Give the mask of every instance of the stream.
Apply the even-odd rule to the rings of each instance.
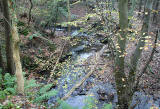
[[[70,63],[65,64],[64,67],[61,72],[62,72],[62,76],[58,79],[58,86],[54,89],[58,91],[57,95],[56,95],[52,97],[47,101],[50,106],[54,106],[54,103],[60,98],[61,98],[68,93],[67,92],[87,74],[87,71],[85,66],[77,66],[79,65],[83,65],[86,60],[96,52],[100,50],[103,46],[103,45],[98,39],[94,39],[96,40],[95,42],[91,42],[88,40],[83,40],[77,45],[71,48],[70,52],[72,53],[72,56],[69,62]],[[96,77],[92,74],[80,87],[75,90],[67,100],[65,100],[66,103],[73,107],[73,109],[84,109],[85,106],[85,109],[103,109],[104,104],[112,104],[112,108],[114,109],[118,100],[117,99],[117,93],[115,89],[115,85],[114,85],[110,83],[105,83],[101,81],[98,81]],[[136,92],[134,95],[133,99],[132,104],[133,105],[138,102],[138,103],[135,108],[136,109],[149,109],[153,106],[160,107],[160,98],[154,101],[152,96],[148,96],[141,92]],[[71,36],[74,37],[86,37],[90,38],[90,37],[94,38],[94,36],[93,35],[89,35],[85,33],[80,33],[78,28],[74,30],[72,30]],[[92,108],[87,107],[90,103],[95,104]],[[56,31],[64,31],[64,29],[61,29],[57,28]],[[64,109],[63,106],[60,106],[59,109]]]

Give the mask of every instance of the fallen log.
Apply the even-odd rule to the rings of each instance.
[[[104,45],[102,49],[98,52],[94,53],[96,54],[92,56],[94,57],[90,58],[91,60],[90,59],[89,64],[91,64],[96,63],[92,66],[91,66],[89,70],[91,70],[84,76],[86,77],[84,77],[77,83],[76,84],[76,85],[72,87],[72,88],[65,96],[61,98],[61,100],[65,100],[70,97],[70,95],[74,92],[76,88],[80,87],[85,81],[86,79],[90,77],[91,73],[92,75],[93,73],[97,67],[96,67],[98,64],[99,59],[100,61],[100,56],[102,55],[104,51],[107,47],[107,45]],[[60,105],[57,103],[55,103],[54,108],[58,107]]]

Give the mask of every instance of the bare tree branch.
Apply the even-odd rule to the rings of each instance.
[[[32,0],[29,0],[30,4],[29,14],[28,15],[29,17],[28,22],[28,26],[29,26],[31,19],[31,13],[33,6]]]

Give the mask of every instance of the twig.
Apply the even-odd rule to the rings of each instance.
[[[145,72],[148,66],[152,60],[157,46],[156,45],[159,33],[159,30],[157,30],[157,31],[154,43],[152,51],[150,56],[147,62],[142,70],[142,71],[138,77],[137,76],[137,81],[135,86],[134,89],[136,92],[138,90],[138,86],[140,79]]]

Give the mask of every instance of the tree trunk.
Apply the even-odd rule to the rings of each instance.
[[[2,0],[1,2],[0,0],[0,12],[4,12],[2,11],[3,9]]]
[[[10,29],[11,25],[10,20],[9,13],[8,0],[4,0],[2,1],[3,5],[3,13],[4,17],[5,29],[6,43],[6,51],[7,65],[7,69],[8,73],[9,73],[13,74],[14,70],[13,72],[12,65],[12,55],[11,42]]]
[[[71,16],[70,7],[70,2],[71,1],[67,0],[67,4],[68,12],[68,22],[72,21],[71,20]],[[71,28],[70,24],[68,24],[68,36],[70,36]]]
[[[140,15],[142,8],[142,2],[143,4],[142,0],[139,0],[139,14],[138,14],[140,17],[141,13]]]
[[[130,82],[133,83],[135,82],[135,73],[138,61],[141,55],[143,49],[142,48],[144,47],[145,43],[146,36],[148,36],[148,32],[149,26],[150,16],[152,8],[152,4],[153,2],[152,0],[148,0],[146,6],[145,11],[144,20],[141,32],[141,36],[142,36],[139,40],[138,44],[134,53],[131,59],[131,67],[129,75]]]
[[[153,15],[153,23],[155,23],[155,25],[158,21],[159,14],[157,13],[159,13],[158,9],[159,11],[158,7],[159,7],[160,0],[154,0],[154,2],[153,7],[155,11]]]
[[[128,16],[131,16],[129,17],[133,16],[134,12],[134,10],[136,7],[137,0],[131,0],[131,6],[130,7]]]
[[[4,63],[2,54],[1,45],[0,47],[0,67],[2,70],[1,74],[2,73],[3,75],[4,71]]]
[[[144,14],[144,20],[141,32],[141,38],[140,38],[137,46],[135,50],[131,59],[131,68],[129,72],[128,83],[127,90],[128,88],[128,94],[130,94],[129,99],[132,99],[132,97],[134,93],[135,80],[136,72],[136,68],[142,52],[143,48],[145,44],[146,35],[147,36],[148,36],[148,32],[149,26],[150,16],[152,8],[152,5],[153,1],[151,0],[147,0],[147,1]]]
[[[17,90],[19,94],[24,94],[24,80],[22,72],[22,68],[20,60],[19,51],[19,43],[20,41],[18,33],[16,24],[17,18],[16,13],[14,7],[15,4],[10,0],[9,1],[10,10],[12,14],[11,17],[12,15],[12,25],[11,34],[11,38],[12,40],[11,45],[13,52],[12,57],[13,55],[13,63],[14,63],[12,67],[13,67],[15,75],[16,75],[17,81]]]
[[[115,64],[116,64],[115,71],[115,78],[117,90],[118,98],[118,107],[116,108],[121,109],[128,109],[128,101],[126,93],[126,84],[127,80],[124,72],[124,58],[125,50],[126,40],[128,24],[128,0],[119,0],[119,24],[121,31],[120,30],[120,35],[118,37],[118,41],[117,54]]]

